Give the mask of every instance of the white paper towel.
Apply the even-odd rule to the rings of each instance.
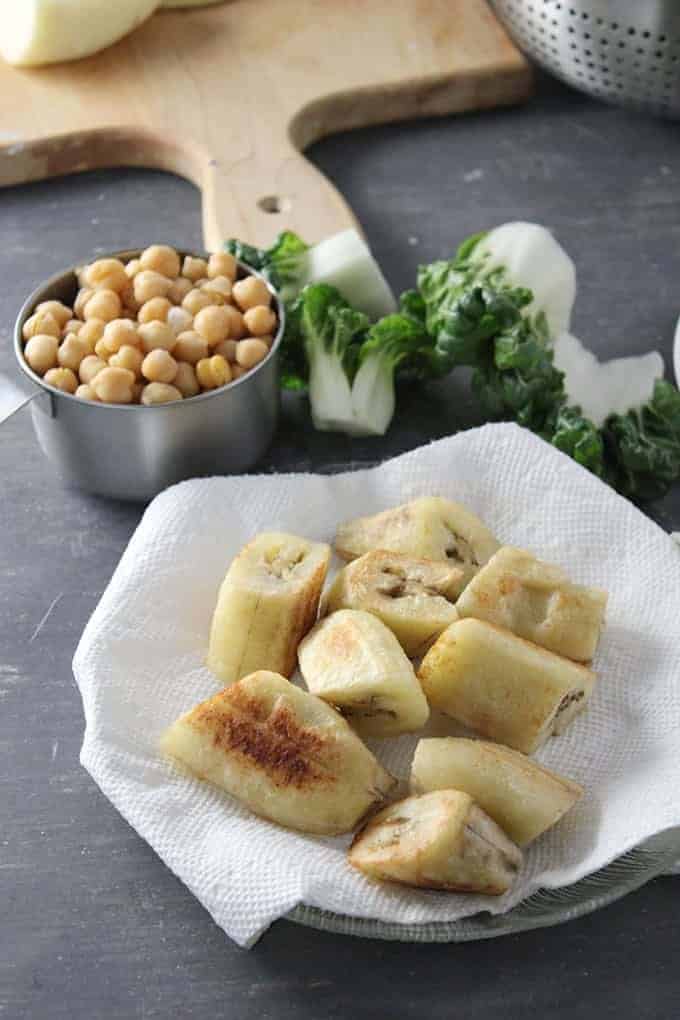
[[[251,945],[268,925],[300,902],[336,912],[406,924],[452,920],[481,911],[504,912],[538,888],[565,886],[598,869],[652,835],[680,824],[680,558],[671,538],[633,506],[557,450],[515,425],[491,425],[428,445],[370,470],[332,476],[290,475],[217,478],[187,482],[167,490],[150,504],[81,640],[73,664],[84,705],[87,726],[80,760],[115,806],[194,893],[225,932],[242,945]],[[216,789],[179,773],[157,754],[158,735],[178,716],[218,688],[204,664],[210,622],[220,582],[236,551],[259,530],[280,529],[331,542],[338,521],[378,511],[427,493],[460,500],[481,516],[501,541],[528,548],[541,557],[561,564],[575,581],[605,587],[610,593],[607,623],[595,664],[600,675],[589,709],[537,755],[543,763],[583,784],[587,792],[581,803],[526,853],[525,866],[514,889],[501,898],[433,893],[370,883],[345,863],[346,838],[315,838],[293,833],[259,819]],[[416,737],[372,743],[388,769],[406,778]]]

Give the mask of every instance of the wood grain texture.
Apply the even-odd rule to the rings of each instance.
[[[28,71],[0,64],[0,185],[11,185],[77,171],[123,165],[157,167],[186,176],[203,191],[203,239],[210,250],[218,248],[226,236],[240,236],[258,245],[269,243],[281,228],[295,229],[311,242],[357,223],[353,213],[339,192],[301,153],[309,144],[332,132],[397,119],[472,110],[521,101],[529,95],[530,69],[482,0],[258,0],[234,0],[209,9],[160,12],[120,43],[86,60]]]

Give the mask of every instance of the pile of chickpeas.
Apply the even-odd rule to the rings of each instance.
[[[126,264],[115,258],[102,258],[78,270],[79,289],[72,308],[56,300],[42,302],[23,326],[24,355],[31,368],[52,386],[86,400],[106,403],[155,405],[188,398],[224,386],[245,375],[267,356],[276,333],[277,317],[271,306],[271,293],[262,280],[251,275],[237,280],[238,265],[232,254],[216,253],[206,259],[188,256],[182,260],[175,249],[162,245],[152,245]]]

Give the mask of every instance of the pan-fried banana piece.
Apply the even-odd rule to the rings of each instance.
[[[276,673],[260,671],[225,689],[177,720],[161,737],[161,750],[187,767],[198,778],[208,780],[264,818],[293,829],[316,834],[338,834],[352,830],[373,804],[382,802],[396,781],[379,763],[343,718],[323,701],[298,688]]]
[[[491,624],[469,617],[454,623],[441,635],[422,661],[418,674],[429,703],[482,735],[531,755],[552,734],[561,733],[576,714],[585,708],[595,682],[596,674],[584,666],[558,656]]]
[[[212,622],[207,665],[222,683],[232,683],[260,668],[291,676],[295,668],[298,643],[316,620],[319,600],[330,557],[330,549],[328,545],[281,533],[261,533],[244,547],[232,563],[222,584]]]
[[[335,547],[338,555],[347,560],[352,560],[374,549],[383,549],[425,559],[446,561],[463,569],[465,584],[498,549],[499,544],[493,535],[473,513],[460,504],[438,497],[425,497],[369,517],[360,518],[341,525],[336,534]]]
[[[361,556],[340,571],[322,601],[322,614],[343,608],[367,611],[380,619],[396,636],[408,656],[415,657],[424,654],[431,643],[457,617],[455,602],[465,583],[465,572],[456,566],[380,550],[375,550]]]
[[[607,601],[607,593],[603,590],[571,583],[560,567],[538,560],[528,551],[504,546],[481,568],[460,597],[457,607],[459,617],[475,617],[506,628],[516,634],[556,653],[581,662],[591,661],[597,647]]]
[[[406,654],[414,658],[425,653],[436,637],[459,617],[454,606],[465,582],[465,573],[458,567],[377,549],[361,556],[338,573],[322,600],[320,613],[332,613],[340,609],[361,609],[378,617],[396,636]]]
[[[359,733],[366,736],[389,737],[420,729],[429,718],[429,707],[412,666],[394,635],[377,617],[361,611],[341,610],[320,621],[299,645],[298,654],[301,672],[310,691],[338,709]]]
[[[411,767],[410,785],[413,793],[425,793],[441,789],[455,789],[465,791],[519,846],[525,846],[559,821],[584,794],[581,786],[540,766],[519,752],[495,743],[461,738],[429,738],[419,740]]]
[[[355,838],[349,852],[349,862],[368,876],[418,887],[501,895],[510,888],[522,864],[522,853],[493,820],[476,805],[468,794],[454,790],[442,790],[416,797],[409,797],[386,808],[373,817]]]

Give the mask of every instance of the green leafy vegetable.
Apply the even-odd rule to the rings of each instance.
[[[351,434],[358,432],[353,405],[351,388],[355,369],[358,362],[358,346],[369,325],[368,317],[351,307],[336,288],[326,284],[311,284],[303,289],[296,303],[297,324],[309,367],[309,394],[313,421],[316,428],[325,431],[345,431]]]
[[[608,479],[623,494],[636,501],[648,501],[662,496],[671,484],[680,477],[680,392],[666,380],[657,380],[651,401],[638,410],[631,410],[625,415],[612,415],[603,426],[603,436],[609,455]]]
[[[372,326],[359,350],[358,368],[352,386],[352,397],[355,417],[363,430],[371,434],[380,435],[385,433],[392,419],[395,408],[395,373],[399,366],[410,363],[413,375],[425,374],[431,349],[431,344],[420,321],[402,313],[395,313],[384,317]]]
[[[433,372],[442,375],[457,365],[473,366],[472,387],[489,419],[513,420],[535,432],[633,500],[644,501],[661,496],[680,475],[680,392],[670,383],[657,379],[652,400],[640,408],[609,416],[600,428],[582,413],[581,408],[567,399],[563,373],[554,364],[548,315],[536,303],[531,289],[509,285],[510,275],[493,267],[480,279],[480,240],[489,235],[476,235],[460,246],[454,259],[419,268],[418,290],[425,311],[412,291],[405,294],[403,306],[424,321],[434,341]],[[566,306],[563,296],[556,300],[552,314],[564,315]],[[548,281],[542,281],[543,293],[549,295]]]
[[[225,244],[224,248],[241,261],[262,273],[277,290],[285,302],[297,294],[305,279],[307,267],[307,254],[309,247],[298,235],[290,231],[281,232],[273,245],[267,249],[260,249],[236,239],[229,239]]]

